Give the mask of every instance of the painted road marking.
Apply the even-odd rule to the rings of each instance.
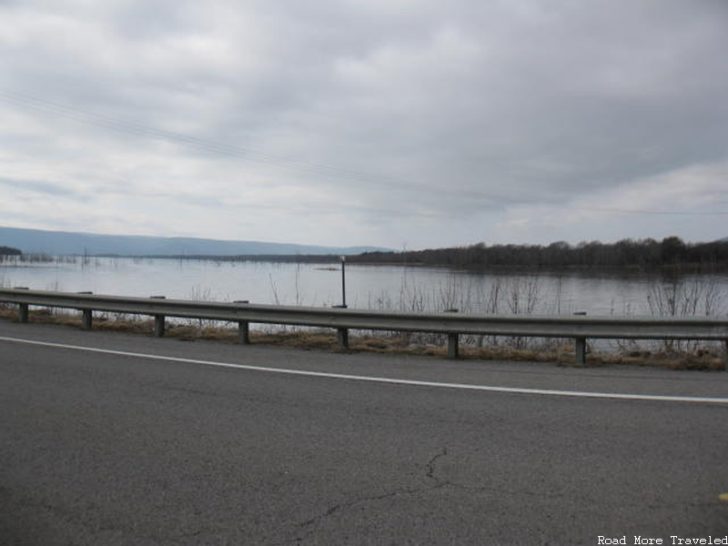
[[[185,358],[105,349],[0,336],[0,341],[112,355],[170,362],[175,362],[262,372],[293,375],[401,385],[518,394],[589,398],[652,401],[687,403],[718,404],[728,405],[728,398],[680,396],[654,395],[555,390],[453,383],[414,380],[332,373],[238,364]]]

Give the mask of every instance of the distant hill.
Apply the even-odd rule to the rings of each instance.
[[[17,248],[24,253],[42,253],[54,255],[84,255],[155,256],[177,256],[188,255],[211,256],[260,255],[299,255],[307,254],[330,255],[349,255],[380,250],[374,247],[334,247],[251,241],[234,241],[194,238],[175,237],[171,238],[148,236],[112,235],[13,228],[0,226],[0,245]]]

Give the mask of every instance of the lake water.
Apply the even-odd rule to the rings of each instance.
[[[728,275],[686,276],[672,279],[651,275],[552,274],[501,274],[455,271],[445,268],[346,265],[346,297],[349,308],[393,310],[438,311],[454,307],[465,313],[499,313],[568,314],[584,312],[593,315],[705,314],[706,309],[712,315],[726,315],[728,300]],[[328,306],[341,304],[341,270],[328,265],[131,258],[91,258],[86,260],[80,258],[61,258],[45,263],[25,263],[11,260],[0,264],[0,286],[24,286],[40,290],[91,291],[97,294],[140,296],[162,295],[171,298],[217,301],[248,300],[252,303],[319,306]]]

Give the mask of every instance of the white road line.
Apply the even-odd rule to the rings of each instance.
[[[185,363],[271,373],[350,380],[390,384],[480,391],[504,393],[606,399],[634,400],[728,405],[728,398],[632,394],[541,389],[437,382],[331,373],[238,364],[168,356],[121,351],[73,345],[0,336],[0,341],[96,353],[163,361]]]

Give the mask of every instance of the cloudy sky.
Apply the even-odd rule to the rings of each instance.
[[[548,2],[524,0],[269,0],[188,2],[183,0],[0,0],[0,225],[29,228],[342,245],[366,244],[408,249],[487,242],[530,243],[677,236],[693,242],[728,237],[728,2],[721,0],[561,0]]]

